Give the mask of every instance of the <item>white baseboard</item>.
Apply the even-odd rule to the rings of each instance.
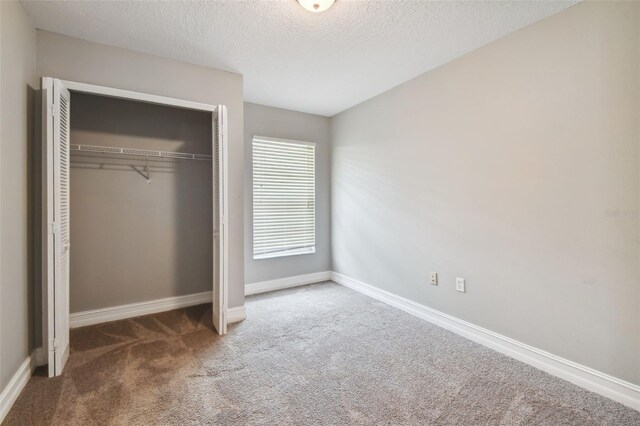
[[[609,398],[636,410],[640,411],[640,386],[622,380],[510,338],[407,299],[338,273],[332,272],[332,281],[371,297],[481,344],[581,387]]]
[[[204,292],[190,295],[172,297],[105,308],[75,313],[70,314],[70,327],[74,328],[129,318],[161,312],[212,302],[212,292]]]
[[[315,283],[331,280],[331,272],[329,271],[320,272],[294,276],[278,279],[247,284],[245,286],[245,295],[253,295],[277,290],[300,286]]]
[[[11,379],[0,394],[0,424],[2,423],[20,394],[26,385],[36,366],[36,357],[35,352],[25,359]]]
[[[234,323],[242,321],[246,319],[246,311],[244,306],[239,306],[241,307],[228,308],[227,311],[227,323]]]
[[[212,292],[204,292],[190,295],[172,297],[99,309],[70,314],[70,328],[75,328],[107,322],[130,318],[177,309],[212,302]],[[238,322],[246,319],[246,314],[244,306],[227,308],[227,319],[228,323]],[[41,347],[36,352],[37,365],[43,365],[47,363],[46,357],[42,363],[40,359],[46,356]]]

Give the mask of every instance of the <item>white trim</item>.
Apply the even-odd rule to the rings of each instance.
[[[186,109],[215,112],[217,107],[213,105],[160,96],[138,92],[102,86],[70,81],[62,80],[67,89],[73,92],[78,92],[99,95],[121,99],[131,100],[154,104],[172,106]]]
[[[240,322],[246,319],[246,313],[245,306],[241,306],[237,307],[229,308],[227,310],[227,321],[229,324],[232,323]]]
[[[70,327],[74,328],[129,318],[161,312],[207,303],[212,303],[212,292],[210,291],[190,295],[171,297],[105,308],[74,313],[70,314]]]
[[[252,141],[273,142],[277,142],[290,143],[306,145],[312,146],[316,146],[316,143],[314,142],[303,141],[287,139],[279,138],[268,137],[256,135],[253,135],[252,140]]]
[[[245,286],[245,295],[252,295],[288,288],[326,281],[330,280],[332,275],[331,271],[325,271],[321,272],[306,274],[259,282],[247,284]]]
[[[332,281],[383,302],[497,351],[533,366],[548,373],[591,391],[621,403],[640,412],[640,386],[625,381],[518,341],[420,304],[362,282],[339,273],[332,272]]]
[[[221,249],[220,260],[221,275],[220,280],[222,299],[220,303],[223,312],[222,321],[222,333],[218,334],[223,335],[227,333],[227,321],[228,300],[229,278],[229,249],[228,226],[229,205],[228,162],[228,122],[227,107],[224,105],[218,105],[217,110],[219,139],[218,137],[219,169],[219,182],[220,188],[219,200],[220,218],[219,240]]]
[[[53,229],[53,150],[53,79],[49,77],[43,77],[41,81],[42,115],[41,119],[42,179],[41,185],[42,199],[42,217],[41,228],[42,236],[41,253],[42,293],[41,297],[42,319],[42,344],[43,350],[47,357],[48,371],[49,376],[54,376],[53,352],[49,350],[49,345],[54,336],[53,328],[54,324],[53,315],[54,311],[53,304],[53,262],[54,258]]]
[[[257,255],[254,254],[253,259],[256,260],[270,259],[273,258],[295,256],[309,254],[315,254],[315,245],[310,247],[306,247],[294,249],[284,250],[269,253],[265,253]]]
[[[0,394],[0,423],[2,423],[13,405],[26,385],[34,370],[36,365],[35,352],[27,357],[23,362],[10,380]]]

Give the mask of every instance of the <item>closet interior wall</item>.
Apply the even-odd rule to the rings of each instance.
[[[180,160],[165,162],[149,162],[150,184],[146,180],[145,162],[140,160],[86,157],[72,153],[71,172],[71,241],[70,308],[71,313],[163,298],[212,291],[212,260],[213,256],[212,223],[212,161]],[[72,92],[71,105],[71,143],[75,144],[196,153],[211,155],[212,130],[210,113],[149,104]]]

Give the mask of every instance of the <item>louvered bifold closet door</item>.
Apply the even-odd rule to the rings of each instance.
[[[225,106],[219,105],[212,116],[213,126],[213,144],[212,148],[213,156],[213,210],[214,214],[213,221],[214,234],[213,243],[213,310],[213,323],[216,330],[220,335],[226,334],[227,330],[227,260],[226,205],[226,175],[227,137],[227,111]]]
[[[253,258],[257,259],[315,252],[315,144],[311,143],[276,139],[256,136],[253,139]]]
[[[56,310],[55,319],[55,353],[56,375],[60,374],[66,362],[69,352],[69,300],[70,246],[70,106],[70,93],[59,80],[54,80],[54,139],[54,214],[55,226],[54,249],[55,253],[54,270],[54,293]]]

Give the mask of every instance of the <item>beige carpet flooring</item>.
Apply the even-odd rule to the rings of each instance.
[[[235,425],[485,425],[640,425],[640,413],[577,387],[332,282],[246,298],[247,320],[231,327],[227,336],[220,338],[211,329],[209,306],[201,306],[72,330],[71,354],[63,376],[51,379],[36,375],[31,379],[4,422],[8,425],[171,425],[204,424]]]

